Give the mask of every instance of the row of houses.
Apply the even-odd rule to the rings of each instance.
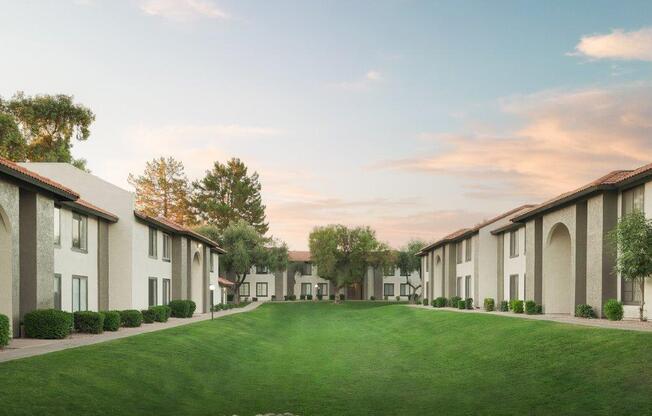
[[[590,304],[601,317],[603,306],[609,298],[623,301],[626,317],[637,317],[642,294],[638,285],[620,278],[614,271],[617,251],[608,235],[622,216],[637,210],[652,218],[652,163],[633,170],[614,171],[583,186],[537,205],[524,205],[472,227],[458,230],[427,246],[420,252],[424,282],[424,296],[430,299],[457,296],[473,299],[475,307],[482,307],[484,298],[492,298],[499,302],[505,300],[533,300],[542,305],[545,314],[572,314],[578,304]],[[647,281],[645,305],[652,303],[652,283]]]
[[[172,299],[190,299],[196,302],[199,313],[209,311],[211,298],[210,288],[218,289],[218,255],[223,252],[215,242],[165,218],[148,216],[136,210],[134,194],[68,164],[60,163],[31,163],[17,164],[0,158],[0,313],[10,317],[13,336],[19,336],[21,318],[34,309],[55,308],[68,311],[141,309],[167,303]]]

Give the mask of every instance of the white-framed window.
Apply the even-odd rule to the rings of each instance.
[[[255,273],[261,275],[268,274],[269,274],[269,268],[266,266],[256,266],[255,271],[257,272]]]
[[[456,288],[456,296],[461,297],[462,297],[462,288],[463,278],[460,276],[458,276],[456,280],[457,281]],[[457,305],[452,305],[455,306]]]
[[[239,288],[240,297],[249,297],[250,295],[250,286],[248,282],[245,282],[241,284],[240,289]]]
[[[624,216],[630,214],[635,211],[644,212],[644,185],[640,185],[622,192],[622,215]]]
[[[268,283],[266,282],[257,282],[256,285],[256,297],[267,297],[268,295]]]
[[[639,281],[635,281],[622,279],[622,283],[621,287],[622,299],[623,304],[630,305],[640,305],[641,301],[641,292],[640,285]]]
[[[312,284],[310,283],[301,283],[301,289],[300,294],[303,295],[312,295]]]
[[[519,275],[517,274],[513,274],[509,276],[510,278],[510,300],[518,300],[519,298]]]
[[[163,233],[163,248],[162,259],[165,261],[170,261],[171,259],[171,238],[169,234]]]
[[[88,310],[88,290],[87,277],[83,276],[72,275],[72,312],[83,311]]]
[[[54,286],[53,290],[54,304],[54,309],[60,310],[62,309],[61,298],[61,274],[54,274]]]
[[[510,251],[510,258],[514,258],[519,256],[518,232],[518,230],[512,230],[514,231],[510,231],[509,235]]]
[[[74,212],[72,214],[72,248],[79,251],[87,251],[87,216]]]
[[[461,264],[462,263],[463,255],[463,242],[459,241],[461,242],[456,243],[455,248],[456,246],[456,262],[457,264]]]
[[[326,283],[318,283],[317,286],[317,290],[318,290],[317,294],[326,295],[328,292],[328,284]]]
[[[171,299],[171,280],[163,277],[162,282],[162,295],[163,299],[162,300],[162,304],[165,305],[169,304],[169,303]]]
[[[152,227],[148,227],[148,253],[149,257],[153,258],[157,258],[157,231],[156,229]]]
[[[472,238],[469,238],[465,240],[465,261],[467,262],[472,260]]]
[[[384,283],[383,290],[383,295],[389,297],[394,296],[394,286],[396,286],[392,283]]]
[[[305,262],[307,263],[303,263],[301,272],[303,276],[308,276],[312,275],[312,265],[313,264]]]
[[[150,307],[158,305],[158,279],[155,277],[149,277],[148,282],[148,303]]]
[[[400,286],[400,296],[409,296],[410,294],[410,289],[409,285],[405,283],[401,283]]]
[[[60,246],[61,244],[61,208],[55,205],[54,208],[53,218],[54,234],[54,245],[56,246]]]
[[[465,277],[465,297],[467,298],[471,298],[472,290],[472,279],[470,275],[469,275]]]

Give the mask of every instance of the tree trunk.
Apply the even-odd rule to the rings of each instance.
[[[643,278],[640,283],[641,293],[641,301],[639,311],[639,315],[640,321],[645,321],[644,314],[645,294],[645,279]]]

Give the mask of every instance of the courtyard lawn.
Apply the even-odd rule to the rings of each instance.
[[[582,327],[488,315],[420,310],[403,306],[351,301],[342,305],[323,303],[269,304],[247,313],[96,345],[0,364],[0,415],[250,415],[269,412],[289,412],[302,415],[425,415],[511,414],[526,415],[551,414],[649,414],[652,410],[652,334]]]

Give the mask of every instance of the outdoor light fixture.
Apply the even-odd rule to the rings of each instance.
[[[212,284],[210,286],[209,284],[211,303],[211,320],[215,319],[214,318],[214,296],[215,286],[216,285]]]

